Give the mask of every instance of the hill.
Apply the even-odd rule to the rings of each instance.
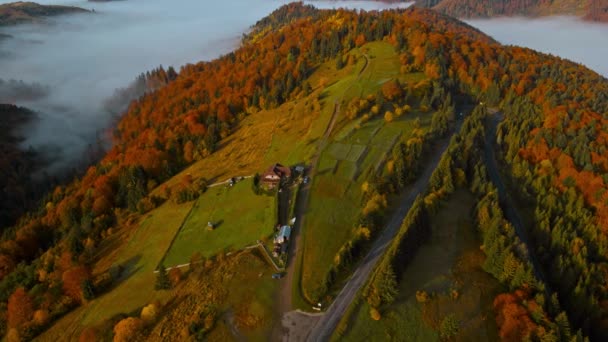
[[[114,147],[81,177],[49,193],[43,204],[3,235],[0,245],[0,299],[8,305],[1,326],[13,337],[30,338],[40,333],[40,340],[99,339],[268,339],[284,308],[310,309],[310,303],[329,305],[385,225],[438,141],[451,136],[470,103],[483,103],[503,110],[504,122],[494,130],[484,131],[485,105],[480,106],[462,126],[462,132],[452,140],[453,147],[430,179],[429,195],[416,201],[374,279],[368,304],[379,313],[389,309],[398,283],[405,289],[404,269],[433,226],[451,228],[463,221],[462,232],[481,235],[452,250],[462,256],[475,250],[475,263],[463,270],[483,280],[463,292],[470,300],[485,283],[493,290],[472,303],[483,312],[493,313],[499,334],[525,338],[581,340],[583,335],[604,340],[608,318],[606,275],[608,271],[608,166],[605,155],[608,144],[608,81],[581,65],[526,49],[501,45],[462,22],[431,10],[413,9],[370,13],[339,10],[314,10],[300,3],[282,7],[258,25],[240,48],[213,61],[186,65],[175,76],[159,70],[162,83],[133,102],[116,126]],[[300,207],[296,254],[281,284],[268,277],[277,270],[265,263],[263,249],[239,250],[255,240],[272,247],[272,229],[267,222],[283,220],[271,212],[278,207]],[[489,181],[481,150],[494,144],[510,189],[524,212],[530,239],[519,238],[502,211],[511,201],[499,200]],[[255,175],[278,161],[290,165],[309,165],[312,183],[286,183],[280,192],[263,193],[255,184]],[[438,310],[430,322],[452,333],[456,323]],[[469,187],[472,194],[461,193],[441,211],[437,207],[457,188]],[[183,262],[187,258],[191,265],[165,270],[164,261]],[[254,176],[232,187],[222,181],[239,176]],[[532,258],[548,277],[537,277],[532,270]],[[218,220],[217,229],[206,229],[209,220]],[[477,314],[471,323],[486,320]]]
[[[48,5],[42,5],[32,2],[21,2],[17,2],[4,4],[0,4],[0,26],[7,26],[28,23],[34,23],[39,22],[45,18],[60,15],[78,13],[86,13],[90,11],[81,8],[70,6]]]
[[[512,0],[491,1],[487,0],[420,0],[416,2],[418,6],[429,7],[450,15],[461,18],[483,18],[499,16],[528,16],[532,17],[552,15],[574,15],[583,17],[588,20],[599,21],[607,21],[608,4],[600,0],[592,0],[580,1],[574,0],[544,1],[540,0],[534,1]]]

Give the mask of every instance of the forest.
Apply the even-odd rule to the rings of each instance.
[[[35,119],[35,114],[26,108],[5,104],[0,104],[0,174],[0,227],[5,227],[14,224],[16,219],[28,209],[38,196],[39,192],[36,188],[33,175],[40,163],[37,155],[32,151],[24,151],[19,145],[22,138],[17,135],[17,130],[25,125],[31,120]]]
[[[581,16],[587,20],[605,22],[608,18],[608,5],[605,1],[599,0],[587,0],[583,1],[573,0],[562,1],[542,0],[502,0],[498,1],[484,0],[418,0],[416,3],[417,6],[433,8],[439,11],[456,17],[469,18],[503,16],[528,16],[533,17],[547,15],[574,15]]]
[[[369,41],[385,41],[396,47],[404,69],[422,72],[447,93],[462,94],[504,110],[505,120],[498,128],[497,141],[512,182],[525,201],[535,207],[529,229],[533,244],[528,248],[536,254],[548,279],[536,279],[524,253],[518,254],[517,242],[481,167],[475,164],[476,148],[483,136],[483,111],[476,122],[469,122],[471,135],[480,134],[462,143],[462,160],[445,162],[440,168],[447,170],[433,182],[436,190],[451,183],[460,169],[481,201],[478,208],[479,224],[486,240],[489,272],[509,284],[513,291],[495,300],[505,331],[525,325],[521,333],[536,340],[548,334],[578,335],[601,340],[608,330],[607,252],[608,208],[608,118],[608,81],[583,66],[524,48],[502,46],[480,32],[458,21],[430,10],[416,9],[361,13],[340,10],[320,11],[298,3],[280,8],[257,26],[241,48],[214,61],[186,65],[177,72],[158,70],[160,83],[131,103],[114,130],[114,144],[107,154],[78,178],[49,192],[38,206],[5,231],[0,244],[0,299],[3,303],[2,334],[10,329],[26,339],[37,335],[54,320],[107,290],[118,277],[113,269],[94,277],[91,270],[96,261],[97,246],[112,232],[129,226],[137,217],[177,194],[165,191],[165,197],[151,196],[153,190],[185,167],[217,151],[245,116],[255,115],[261,109],[275,107],[310,89],[306,79],[315,67]],[[376,306],[390,300],[390,287],[386,291],[381,284],[391,283],[404,255],[385,262],[384,280],[369,294]],[[412,212],[411,220],[423,227],[427,209]],[[407,142],[393,152],[399,161],[408,153]],[[396,182],[407,181],[403,166],[397,166]],[[445,118],[438,117],[436,127],[445,134]],[[446,113],[452,103],[445,102]]]

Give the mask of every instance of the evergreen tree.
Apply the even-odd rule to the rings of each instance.
[[[93,285],[92,281],[90,279],[86,279],[81,283],[81,288],[83,296],[84,299],[89,300],[93,299],[95,296]]]
[[[345,65],[342,55],[339,55],[336,60],[336,69],[338,70],[342,69]]]
[[[555,322],[559,329],[560,336],[561,340],[565,340],[570,338],[571,337],[571,333],[570,324],[568,320],[567,316],[565,312],[561,312],[556,318],[555,316]]]
[[[155,286],[155,290],[163,290],[170,289],[171,287],[170,279],[169,278],[166,270],[163,264],[161,264],[158,271]]]

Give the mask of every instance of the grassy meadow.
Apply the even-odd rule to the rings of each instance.
[[[362,194],[361,187],[371,174],[383,171],[384,164],[393,147],[401,138],[411,135],[415,127],[414,123],[418,119],[423,130],[430,125],[430,113],[424,114],[416,110],[412,111],[387,123],[380,114],[368,121],[362,122],[361,118],[349,120],[343,115],[338,116],[338,124],[326,146],[321,150],[312,185],[310,201],[303,230],[303,253],[299,269],[300,283],[296,285],[307,300],[311,303],[316,293],[321,292],[327,275],[331,268],[336,254],[343,244],[353,236],[355,222],[361,209]],[[364,64],[357,64],[361,69],[354,69],[352,76],[344,78],[327,88],[323,105],[326,111],[333,111],[335,102],[347,103],[354,97],[364,97],[369,94],[375,94],[386,81],[398,78],[404,81],[417,82],[422,78],[420,74],[401,75],[399,67],[399,61],[393,47],[387,43],[375,42],[353,50],[352,54],[357,55],[360,62],[364,53],[369,60],[364,72],[359,73]]]
[[[355,310],[345,334],[338,339],[348,341],[437,341],[441,339],[440,332],[442,322],[447,319],[455,321],[458,327],[457,334],[450,340],[461,341],[486,341],[499,339],[492,309],[492,300],[502,289],[499,282],[480,268],[486,257],[480,249],[480,242],[471,213],[476,200],[468,191],[458,190],[448,200],[432,218],[432,234],[428,242],[421,246],[416,255],[401,276],[399,293],[396,301],[381,310],[382,318],[378,321],[371,320],[369,304],[363,300]],[[417,291],[425,291],[428,295],[428,299],[420,301],[417,297]]]
[[[378,91],[384,82],[392,78],[413,82],[422,79],[422,74],[400,75],[398,57],[388,43],[371,43],[350,52],[357,57],[355,63],[337,71],[334,60],[320,65],[308,81],[314,90],[307,96],[302,92],[296,99],[271,110],[260,110],[244,117],[232,134],[221,141],[217,151],[199,160],[155,189],[151,195],[165,196],[166,190],[178,188],[187,179],[206,178],[211,184],[237,176],[245,176],[263,172],[269,165],[278,162],[288,165],[310,162],[320,148],[320,173],[313,178],[312,191],[300,252],[294,288],[294,293],[300,294],[302,289],[314,288],[327,270],[337,250],[351,234],[352,222],[359,209],[360,186],[368,170],[378,164],[397,137],[411,131],[414,118],[420,117],[424,127],[428,122],[423,115],[414,111],[388,124],[380,118],[371,120],[356,127],[344,118],[342,105],[354,97]],[[118,314],[132,312],[156,300],[167,301],[179,291],[154,291],[155,268],[162,261],[167,266],[188,262],[193,253],[198,252],[207,257],[228,249],[236,250],[272,234],[275,211],[273,197],[255,196],[251,189],[251,180],[246,180],[229,189],[223,186],[211,188],[196,201],[178,205],[170,201],[144,215],[131,231],[124,231],[114,241],[106,256],[93,267],[100,272],[115,264],[127,265],[124,276],[111,291],[70,312],[40,336],[41,340],[75,340],[84,327],[98,325]],[[268,317],[267,308],[277,282],[253,281],[253,275],[268,274],[263,265],[251,266],[250,278],[240,280],[252,285],[243,290],[242,283],[234,283],[232,292],[222,298],[222,304],[255,303],[248,310],[264,310],[264,323]],[[333,133],[338,137],[321,146],[321,140],[339,103],[342,107]],[[263,339],[265,328],[256,328],[244,334]],[[215,231],[206,231],[207,221],[221,222]],[[230,331],[220,323],[212,335]],[[293,300],[299,308],[305,301],[297,294]],[[246,272],[247,263],[231,266]],[[245,301],[238,292],[246,291],[241,295],[256,301]],[[266,324],[258,322],[251,325],[257,327]]]
[[[113,264],[124,263],[128,265],[125,277],[109,292],[67,314],[40,336],[39,340],[76,340],[84,327],[97,325],[120,313],[131,312],[156,300],[166,301],[174,295],[174,291],[154,291],[154,284],[156,277],[153,271],[168,251],[165,265],[187,262],[195,250],[207,256],[229,248],[240,248],[272,233],[272,223],[267,225],[268,218],[275,214],[269,209],[275,203],[272,197],[255,196],[251,190],[251,181],[245,181],[226,192],[224,187],[212,188],[198,200],[179,205],[169,201],[160,207],[143,216],[133,231],[120,232],[107,249],[106,256],[94,266],[95,270],[103,271]],[[196,162],[155,189],[151,194],[163,196],[166,188],[172,189],[179,186],[185,178],[205,178],[211,183],[225,180],[231,177],[250,175],[263,172],[271,163],[278,162],[288,165],[309,161],[317,149],[319,141],[331,117],[315,100],[325,89],[319,85],[328,78],[338,79],[350,74],[361,64],[335,70],[334,63],[322,64],[309,80],[314,90],[308,97],[303,95],[273,110],[261,110],[244,118],[233,134],[221,141],[219,149],[214,153]],[[275,283],[262,282],[259,288],[252,288],[247,290],[262,291],[254,296],[259,299],[269,298],[274,292]],[[207,232],[205,228],[210,217],[225,221],[213,232]],[[225,297],[226,301],[237,302],[236,293],[244,286],[234,284],[235,297]],[[169,249],[174,238],[178,247]],[[185,220],[184,229],[179,230]],[[258,283],[248,282],[254,286]]]
[[[177,296],[172,305],[167,308],[165,313],[150,331],[146,339],[150,341],[164,341],[185,335],[191,323],[198,319],[197,314],[207,305],[213,306],[217,312],[215,322],[212,329],[205,335],[207,341],[222,341],[243,340],[262,341],[269,340],[274,320],[274,296],[279,283],[271,277],[273,270],[256,250],[237,253],[220,261],[215,261],[213,265],[192,273],[187,279],[181,283],[176,291]]]
[[[112,290],[69,313],[37,338],[42,341],[78,340],[80,332],[84,327],[99,324],[117,314],[130,312],[150,303],[156,300],[166,300],[172,294],[167,291],[154,291],[154,285],[156,276],[153,272],[169,247],[171,241],[188,214],[192,206],[192,202],[178,205],[170,201],[143,217],[128,240],[113,257],[113,264],[123,265],[125,269],[121,278]]]
[[[176,237],[165,258],[164,263],[167,267],[180,264],[188,263],[192,255],[197,252],[206,258],[228,249],[238,250],[248,245],[252,245],[259,239],[265,239],[272,235],[276,221],[276,205],[274,197],[263,195],[256,195],[252,188],[252,179],[249,178],[236,183],[233,187],[223,185],[210,188],[203,194],[196,201],[190,214]],[[207,222],[212,222],[218,226],[213,230],[207,230]]]

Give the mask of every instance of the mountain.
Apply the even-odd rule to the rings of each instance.
[[[0,315],[0,329],[12,340],[28,340],[38,335],[40,340],[272,340],[275,323],[283,334],[281,314],[329,307],[345,282],[365,274],[370,280],[353,305],[362,308],[352,322],[374,321],[361,330],[382,327],[378,340],[402,336],[404,326],[416,328],[430,339],[468,339],[458,333],[488,325],[486,340],[562,340],[607,339],[608,319],[608,80],[581,65],[521,47],[504,46],[459,20],[431,10],[419,8],[378,12],[319,10],[297,3],[281,7],[255,26],[239,48],[215,60],[185,65],[177,72],[161,69],[134,85],[133,93],[144,94],[130,104],[115,128],[113,147],[81,176],[50,191],[36,210],[28,212],[2,235],[0,246],[0,297],[7,315]],[[464,257],[441,263],[445,250],[425,252],[427,264],[413,275],[428,280],[429,288],[411,287],[405,268],[415,261],[416,253],[440,227],[454,230],[439,234],[445,242],[459,244],[464,224],[475,239]],[[275,238],[277,225],[287,225],[295,217],[298,228],[281,236],[297,243],[297,253],[289,260]],[[353,273],[369,253],[388,255],[375,271]],[[451,266],[472,269],[476,280],[433,274]],[[278,162],[293,167],[293,179],[284,179],[280,192],[273,174]],[[492,290],[465,291],[469,283],[494,283]],[[352,328],[348,309],[343,313],[348,322],[335,332],[340,336]],[[387,239],[388,227],[403,223],[395,239]],[[453,214],[443,206],[463,198],[469,203],[456,203]],[[297,329],[303,315],[288,323]],[[442,157],[435,169],[430,159]]]
[[[532,17],[552,15],[572,15],[581,16],[588,20],[599,21],[607,21],[608,3],[602,0],[562,0],[556,1],[534,0],[500,0],[496,1],[484,0],[417,0],[416,6],[433,8],[443,13],[462,18],[482,18],[500,16],[528,16]]]
[[[45,18],[59,15],[79,13],[88,13],[89,11],[81,8],[70,6],[48,5],[42,5],[32,2],[13,2],[15,3],[0,4],[0,26],[5,26],[29,23],[34,23],[39,22]]]

